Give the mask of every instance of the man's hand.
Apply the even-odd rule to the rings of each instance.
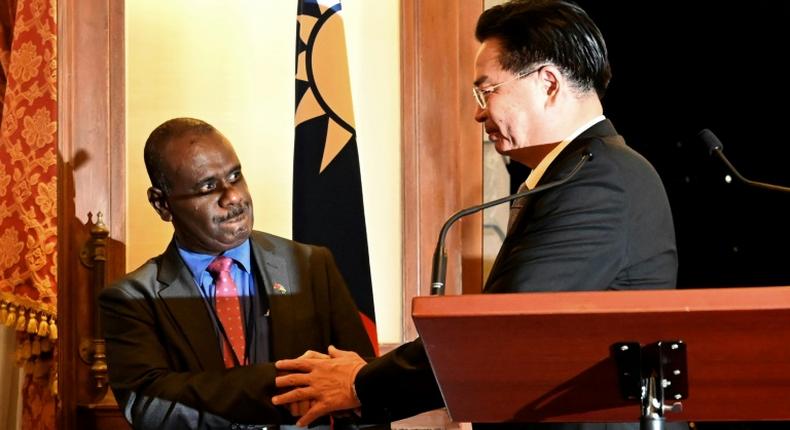
[[[296,422],[297,426],[306,426],[316,419],[334,411],[351,409],[359,407],[360,403],[354,392],[353,386],[354,380],[361,367],[367,363],[355,352],[343,351],[329,346],[329,359],[323,358],[300,358],[288,360],[280,360],[275,363],[277,370],[295,372],[280,376],[275,379],[276,386],[281,388],[296,387],[286,393],[272,397],[272,402],[276,405],[280,405],[306,401],[310,401],[310,409]]]
[[[312,407],[312,402],[308,400],[304,400],[288,404],[287,406],[290,414],[295,417],[300,417],[307,413],[307,411]],[[329,355],[314,351],[308,350],[298,358],[330,359]],[[284,375],[285,373],[280,374]]]

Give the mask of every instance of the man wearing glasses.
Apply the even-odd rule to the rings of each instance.
[[[484,293],[641,289],[667,289],[675,287],[677,260],[673,223],[665,189],[652,166],[628,146],[603,114],[601,100],[611,76],[606,47],[600,31],[582,9],[573,4],[555,0],[514,1],[486,10],[477,21],[476,36],[481,43],[476,59],[473,93],[478,105],[474,119],[483,124],[498,152],[533,169],[522,187],[528,189],[566,177],[586,152],[593,156],[568,182],[517,203],[505,240],[484,288]],[[279,387],[295,387],[292,391],[274,398],[275,405],[308,398],[314,402],[312,409],[298,421],[302,426],[331,410],[361,408],[362,418],[382,415],[395,420],[444,405],[420,339],[403,345],[379,359],[366,363],[352,353],[330,349],[330,359],[288,360],[277,362],[278,369],[299,372],[277,378]],[[558,424],[538,428],[590,429],[639,428],[634,424]]]

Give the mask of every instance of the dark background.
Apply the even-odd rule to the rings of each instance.
[[[790,97],[787,66],[790,49],[790,2],[759,1],[741,2],[694,1],[622,1],[580,0],[580,4],[599,26],[608,45],[614,77],[603,101],[605,113],[630,145],[649,159],[657,169],[667,189],[675,220],[679,258],[679,288],[718,286],[790,285],[790,195],[757,189],[735,182],[728,184],[723,179],[728,172],[720,161],[710,155],[695,135],[704,128],[712,130],[723,143],[725,154],[740,172],[749,179],[790,186],[790,143],[785,130],[790,124],[788,104]]]
[[[581,0],[577,1],[601,28],[609,50],[614,75],[604,102],[605,112],[629,145],[647,157],[657,169],[667,189],[675,221],[679,259],[678,288],[772,285],[790,285],[790,195],[757,189],[735,182],[728,184],[723,180],[727,172],[720,161],[708,155],[706,147],[695,137],[701,129],[710,128],[724,144],[724,153],[746,178],[790,186],[790,141],[785,130],[790,124],[790,89],[787,66],[790,49],[790,2],[761,0],[748,2]],[[790,429],[790,423],[701,423],[699,429]]]

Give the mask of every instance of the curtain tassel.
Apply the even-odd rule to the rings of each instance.
[[[5,325],[9,327],[13,327],[16,323],[16,317],[17,319],[16,311],[16,307],[17,306],[12,303],[11,302],[8,306],[8,311],[6,319],[4,321]]]
[[[37,333],[38,336],[44,338],[48,337],[49,333],[49,324],[47,320],[47,316],[43,314],[42,314],[39,319],[39,324],[38,328]]]
[[[17,318],[16,323],[16,330],[19,331],[24,332],[26,329],[26,320],[25,309],[20,307],[19,309]]]
[[[0,321],[4,323],[7,319],[8,315],[8,303],[4,301],[3,301],[1,302],[0,303]]]
[[[57,340],[58,338],[58,332],[57,327],[54,316],[50,316],[49,321],[49,339],[53,341]]]
[[[32,342],[31,354],[34,356],[38,356],[41,355],[41,342],[38,337],[34,336]]]
[[[36,313],[31,309],[29,312],[28,317],[27,328],[27,332],[31,334],[37,334],[39,325]]]

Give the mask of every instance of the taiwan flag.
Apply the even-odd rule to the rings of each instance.
[[[297,17],[295,90],[296,94],[295,123],[295,142],[293,174],[293,240],[325,246],[331,250],[361,313],[363,323],[377,352],[378,348],[359,162],[344,33],[340,2],[336,0],[299,0]]]

